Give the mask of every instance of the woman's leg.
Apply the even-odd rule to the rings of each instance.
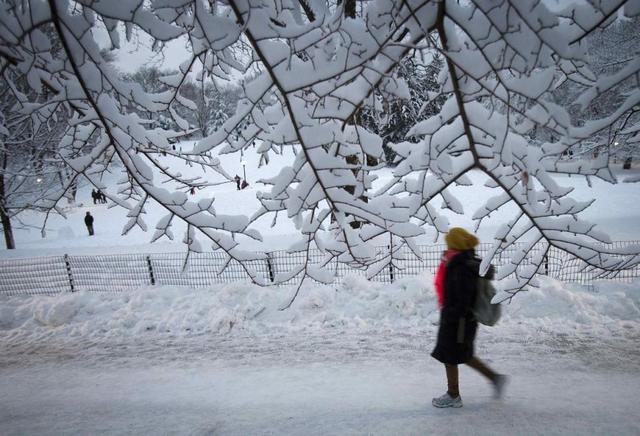
[[[459,383],[458,366],[451,364],[445,364],[446,373],[447,377],[448,394],[454,398],[459,396]]]
[[[483,362],[481,360],[474,356],[466,364],[469,366],[479,372],[491,381],[494,382],[496,381],[496,377],[498,374],[490,368]]]
[[[466,363],[471,367],[479,372],[486,377],[492,382],[494,389],[494,397],[498,399],[503,397],[505,388],[509,380],[509,377],[503,374],[499,374],[494,371],[478,358],[474,356]]]
[[[444,395],[432,399],[432,406],[439,408],[459,408],[463,406],[462,400],[459,393],[458,384],[458,366],[454,364],[445,364],[447,379],[448,390]]]

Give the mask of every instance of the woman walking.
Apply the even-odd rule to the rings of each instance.
[[[472,309],[475,298],[480,261],[475,255],[474,249],[479,241],[474,235],[461,228],[451,228],[445,237],[447,248],[435,278],[436,291],[441,309],[441,314],[436,346],[432,353],[433,357],[445,365],[448,389],[445,394],[432,400],[433,406],[441,408],[450,407],[463,407],[459,389],[458,364],[466,364],[479,372],[492,383],[496,397],[501,397],[507,380],[506,376],[495,372],[474,355],[474,341],[478,325],[472,313]],[[487,280],[493,277],[493,266],[486,274]]]

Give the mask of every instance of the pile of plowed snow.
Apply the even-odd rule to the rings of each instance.
[[[149,287],[121,293],[69,293],[52,296],[0,296],[0,339],[11,342],[43,339],[83,337],[95,339],[133,335],[156,335],[231,334],[238,332],[250,334],[331,329],[366,331],[371,330],[412,331],[430,329],[437,324],[439,316],[430,274],[400,280],[391,285],[368,282],[360,277],[350,276],[337,286],[313,285],[303,286],[293,305],[285,310],[280,310],[292,296],[293,288],[261,287],[245,283],[219,285],[206,289],[167,287]],[[520,293],[508,304],[504,304],[504,315],[496,332],[516,334],[533,329],[549,329],[558,333],[584,331],[613,335],[624,330],[640,331],[640,281],[630,284],[600,282],[590,289],[546,279],[540,288]]]

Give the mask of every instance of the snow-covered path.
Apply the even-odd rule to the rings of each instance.
[[[359,434],[391,435],[456,434],[556,434],[627,435],[640,434],[638,394],[640,390],[640,361],[635,334],[600,342],[543,333],[536,339],[498,338],[486,332],[478,339],[478,355],[488,357],[497,370],[513,375],[505,401],[493,401],[488,383],[468,368],[461,369],[461,386],[465,406],[458,410],[438,410],[430,406],[430,398],[444,391],[443,367],[429,357],[433,331],[410,334],[389,332],[363,333],[338,332],[253,336],[231,335],[152,340],[127,338],[120,342],[63,342],[3,350],[0,374],[0,426],[4,435],[129,434],[247,435],[252,434],[298,435]]]
[[[65,293],[52,296],[0,296],[0,435],[186,434],[247,435],[363,435],[485,434],[490,435],[640,435],[640,283],[602,282],[590,289],[546,279],[541,288],[524,291],[503,307],[503,318],[496,327],[479,329],[475,354],[512,378],[505,402],[495,402],[489,385],[469,368],[461,368],[461,388],[465,406],[459,410],[435,410],[429,400],[445,391],[444,368],[429,356],[435,342],[438,314],[431,274],[398,280],[392,285],[368,282],[359,276],[349,276],[338,286],[306,285],[291,309],[278,310],[291,295],[291,288],[262,288],[244,283],[212,286],[209,290],[150,286],[124,293]]]

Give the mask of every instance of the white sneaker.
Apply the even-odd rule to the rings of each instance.
[[[493,383],[494,389],[494,399],[500,399],[503,397],[506,386],[509,381],[508,375],[498,374],[495,378]]]
[[[448,408],[450,407],[455,408],[459,408],[463,406],[463,404],[460,396],[452,397],[448,392],[443,395],[439,397],[432,399],[432,406],[439,408]]]

